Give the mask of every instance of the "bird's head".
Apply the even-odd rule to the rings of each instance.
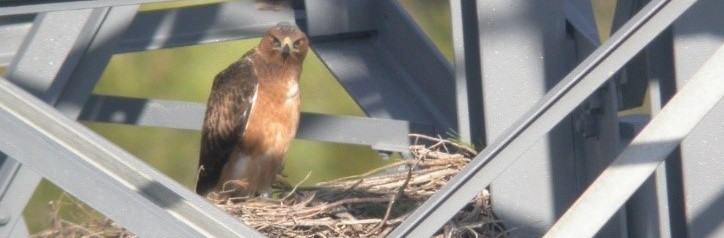
[[[296,61],[302,63],[307,53],[309,42],[307,36],[296,26],[287,22],[282,22],[268,30],[263,39],[261,40],[259,49],[262,51],[261,53],[275,58],[279,57],[284,62]]]

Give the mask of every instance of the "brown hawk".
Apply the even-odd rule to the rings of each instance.
[[[198,176],[196,188],[197,193],[204,196],[213,191],[220,192],[228,181],[233,181],[238,188],[236,194],[252,196],[259,194],[267,197],[271,196],[271,187],[283,167],[283,159],[296,132],[300,115],[300,107],[299,84],[303,61],[307,53],[309,43],[305,34],[294,25],[284,22],[271,28],[256,47],[248,51],[237,61],[233,63],[215,77],[209,98],[203,124]]]

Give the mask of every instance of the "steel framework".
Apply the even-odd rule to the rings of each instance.
[[[618,0],[614,22],[615,34],[601,45],[589,0],[475,0],[450,0],[455,60],[449,64],[397,2],[385,0],[296,0],[280,11],[258,11],[250,1],[229,2],[181,8],[138,12],[139,4],[165,1],[159,0],[99,0],[3,1],[0,5],[0,66],[8,66],[0,85],[0,237],[28,236],[21,212],[41,178],[45,178],[141,237],[257,237],[257,233],[143,162],[76,122],[80,120],[199,130],[204,106],[197,103],[91,94],[93,87],[113,54],[257,37],[278,21],[296,22],[311,37],[313,49],[369,117],[354,117],[304,113],[297,138],[368,146],[381,151],[407,151],[409,133],[442,134],[450,130],[459,132],[463,140],[484,138],[487,146],[462,172],[393,231],[390,237],[429,237],[486,186],[492,188],[494,209],[514,237],[584,237],[589,236],[724,237],[723,188],[724,124],[718,122],[724,115],[724,70],[717,66],[724,62],[723,2],[711,0]],[[642,116],[619,116],[619,110],[640,106],[646,100],[650,101],[652,120]],[[321,124],[338,130],[319,130]],[[178,120],[177,114],[191,115]]]

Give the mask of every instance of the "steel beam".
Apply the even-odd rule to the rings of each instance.
[[[297,139],[301,139],[361,145],[368,145],[377,150],[403,152],[409,151],[410,141],[407,135],[411,133],[430,134],[433,130],[432,126],[397,120],[318,114],[313,113],[302,113]],[[184,102],[153,99],[147,99],[94,95],[89,99],[80,115],[79,120],[127,124],[178,129],[200,130],[206,105],[200,103]],[[186,115],[180,119],[177,115]]]
[[[615,158],[621,150],[619,145],[620,137],[618,115],[619,103],[619,92],[616,86],[615,80],[609,80],[580,105],[571,115],[572,122],[574,129],[573,137],[574,145],[570,148],[561,150],[566,151],[572,150],[576,157],[576,161],[574,166],[576,183],[574,188],[577,194],[583,191]],[[600,45],[593,15],[591,2],[587,0],[567,1],[565,10],[568,22],[573,29],[568,30],[569,42],[567,48],[573,56],[569,56],[570,70],[576,66]],[[600,237],[620,237],[627,233],[625,212],[621,210],[616,217],[611,219],[608,224],[596,235]],[[564,211],[558,210],[560,215]]]
[[[465,168],[437,193],[420,206],[413,214],[391,233],[390,237],[428,237],[436,231],[483,188],[488,185],[505,170],[528,148],[536,142],[598,88],[640,50],[692,5],[698,1],[695,0],[653,1],[645,7],[607,41],[580,64],[553,88],[496,141],[492,143]]]
[[[31,197],[37,186],[40,182],[42,177],[16,161],[0,152],[0,183],[0,212],[0,217],[6,221],[0,222],[0,237],[18,237],[13,235],[22,232],[27,233],[27,228],[23,220],[22,213],[26,206],[27,202]],[[3,133],[2,136],[10,136],[9,134]]]
[[[600,39],[594,16],[594,12],[591,1],[583,0],[565,0],[564,12],[567,22],[571,24],[578,33],[583,38],[587,45],[596,46],[596,47],[600,45]],[[591,52],[583,52],[587,55]]]
[[[300,126],[297,135],[297,139],[302,139],[362,145],[367,145],[378,151],[390,151],[408,153],[411,142],[408,134],[424,134],[428,135],[433,134],[434,128],[432,125],[425,125],[402,120],[371,118],[363,117],[339,116],[311,113],[303,113],[300,122]]]
[[[272,10],[257,9],[255,1],[234,1],[215,4],[163,10],[140,12],[133,21],[128,30],[123,36],[119,47],[116,52],[121,53],[200,44],[242,39],[262,36],[269,28],[282,21],[295,22],[294,11],[288,7]]]
[[[666,90],[667,86],[673,84],[674,79],[671,47],[671,30],[666,30],[650,43],[644,51],[639,52],[620,72],[621,77],[617,80],[621,97],[620,102],[620,110],[624,110],[640,107],[644,104],[647,87],[649,92],[650,112],[652,116],[658,113],[674,92]],[[670,210],[675,208],[669,200],[667,192],[667,165],[660,167],[654,175],[649,178],[629,200],[625,207],[628,235],[635,237],[679,237],[683,233],[673,234],[672,226],[684,227],[684,224],[670,223]],[[619,29],[629,18],[643,7],[650,0],[636,0],[632,1],[617,1],[612,31]],[[622,123],[635,126],[639,129],[639,124],[644,122],[635,118],[629,122],[624,121],[632,118],[622,118]],[[670,161],[678,159],[678,152],[670,155]],[[633,138],[634,134],[625,138],[627,145]]]
[[[138,235],[146,237],[198,237],[203,236],[226,237],[254,237],[260,235],[254,231],[184,187],[78,123],[67,118],[57,111],[2,78],[0,82],[0,130],[9,136],[0,137],[0,150],[41,174],[47,179]]]
[[[511,118],[518,118],[539,100],[554,85],[563,78],[576,54],[567,51],[567,29],[564,0],[545,1],[529,0],[487,0],[478,2],[477,10],[480,24],[479,28],[483,99],[486,134],[487,141],[496,141],[515,121]],[[496,196],[491,202],[497,217],[502,220],[511,237],[536,237],[542,235],[545,231],[574,199],[579,189],[577,185],[578,179],[575,166],[578,162],[576,156],[572,151],[574,147],[574,129],[571,117],[566,117],[548,134],[526,150],[514,164],[490,184],[490,192]]]
[[[680,153],[681,158],[674,169],[678,176],[678,180],[672,179],[669,182],[674,184],[669,196],[676,204],[671,224],[678,224],[682,227],[676,235],[692,237],[724,237],[724,170],[724,125],[721,120],[724,116],[724,103],[720,103],[684,140],[681,144]],[[673,62],[676,81],[676,88],[687,87],[690,78],[716,50],[724,45],[724,27],[719,23],[724,22],[724,1],[702,1],[674,23],[672,28],[673,36]],[[719,67],[724,64],[720,60]],[[720,77],[719,82],[724,79]]]
[[[646,181],[629,200],[626,206],[629,235],[636,237],[644,236],[655,237],[680,237],[686,234],[681,230],[686,228],[683,222],[671,222],[677,220],[676,216],[677,202],[669,198],[669,191],[678,191],[673,181],[681,179],[673,179],[678,172],[673,171],[681,169],[673,167],[680,158],[679,153],[675,150],[662,165],[658,167],[655,173],[651,176]],[[639,56],[628,65],[627,70],[629,75],[627,84],[633,80],[648,81],[648,87],[650,106],[650,116],[656,116],[675,93],[675,84],[672,45],[672,33],[670,28],[658,36]],[[644,77],[639,79],[632,77]]]
[[[380,8],[380,1],[333,0],[304,0],[304,5],[306,12],[304,20],[306,25],[306,31],[311,36],[328,36],[348,33],[374,31],[379,27],[384,15],[384,10]]]
[[[476,7],[476,1],[456,0],[452,0],[450,5],[452,28],[452,34],[454,54],[454,67],[455,89],[457,112],[457,131],[461,139],[471,143],[480,148],[485,144],[485,132],[483,114],[482,100],[481,72],[479,48],[479,37]]]
[[[42,65],[35,68],[30,67],[27,69],[45,69],[49,71],[58,70],[56,76],[51,72],[39,75],[35,74],[24,75],[16,72],[24,72],[23,68],[12,70],[10,75],[20,76],[15,82],[38,81],[36,84],[41,86],[36,91],[47,101],[65,108],[64,112],[67,117],[74,118],[80,113],[80,109],[77,105],[82,106],[89,95],[96,81],[114,50],[119,35],[124,32],[137,10],[136,6],[120,7],[109,11],[101,9],[100,18],[89,22],[88,26],[82,27],[88,35],[74,44],[70,42],[59,42],[56,49],[52,45],[44,47],[52,47],[44,52],[38,52],[43,57],[55,57],[63,54],[47,54],[48,50],[52,52],[63,52],[64,47],[71,46],[69,59],[45,60],[36,61],[46,63],[51,62],[50,66]],[[137,234],[153,234],[167,236],[174,233],[162,233],[168,229],[175,229],[172,225],[173,221],[169,220],[157,222],[156,225],[162,225],[163,229],[151,226],[152,224],[142,224],[132,215],[140,213],[124,212],[115,205],[116,212],[107,210],[114,209],[114,205],[106,204],[102,197],[85,195],[78,196],[76,192],[80,188],[65,189],[82,200],[130,229]],[[200,229],[226,227],[226,230],[222,229],[212,232],[220,236],[236,236],[240,234],[255,235],[255,232],[243,233],[245,227],[232,220],[227,219],[226,224],[219,224],[207,226],[208,221],[204,221],[203,216],[193,215],[186,223],[193,223],[190,229]],[[151,200],[158,205],[165,205],[165,198],[175,198],[162,190],[160,191],[148,191],[143,194],[133,194],[128,196],[158,196]],[[33,61],[32,52],[43,47],[30,47],[23,51],[27,57],[20,57],[17,66],[31,66]],[[51,27],[51,36],[37,37],[37,41],[28,41],[30,44],[47,40],[53,40],[59,37],[52,37],[52,33],[69,33],[63,30]],[[181,210],[188,210],[189,206],[179,205],[177,209],[170,212],[172,218],[180,213],[189,212]],[[188,227],[172,232],[179,232],[188,236],[208,234],[213,233],[199,233],[189,232]],[[73,25],[65,19],[56,20],[53,23]],[[33,166],[20,158],[24,168]],[[213,217],[211,222],[217,222],[226,218]],[[16,184],[31,189],[35,187],[28,184]],[[197,223],[203,224],[204,228],[194,228]],[[56,157],[52,156],[45,156],[32,161],[39,161],[43,158]],[[155,184],[151,183],[147,189],[155,189]],[[140,201],[140,205],[149,205],[148,201]],[[84,171],[101,176],[101,175],[87,169]],[[168,208],[157,208],[152,213]],[[29,63],[23,63],[22,59],[28,59]],[[117,200],[120,202],[124,201],[122,196]],[[190,205],[196,209],[202,209],[195,205]],[[185,188],[177,187],[176,190],[185,190]],[[103,181],[104,185],[108,185],[109,181]],[[15,193],[13,197],[23,197]],[[73,180],[77,182],[77,178],[67,178]],[[212,205],[205,209],[214,209]],[[59,185],[56,181],[48,177],[52,181]],[[146,210],[142,206],[139,210]],[[74,38],[63,35],[69,39]],[[21,171],[30,172],[26,169]],[[68,172],[74,169],[67,169]],[[192,194],[186,196],[196,196]],[[101,24],[101,20],[105,21]]]
[[[53,104],[60,93],[58,90],[50,90],[54,84],[58,87],[69,81],[68,74],[63,73],[74,69],[80,57],[79,53],[85,50],[103,19],[107,13],[107,9],[85,9],[65,12],[40,13],[36,18],[32,29],[21,46],[19,52],[13,60],[5,75],[9,80],[47,102]],[[0,193],[13,195],[0,196],[0,206],[8,207],[7,215],[10,219],[6,225],[0,227],[0,237],[7,236],[26,227],[20,227],[22,222],[22,212],[35,189],[41,180],[41,176],[32,172],[25,166],[1,153],[2,161],[1,181],[8,184],[0,187]]]
[[[410,122],[434,125],[438,135],[457,128],[457,116],[455,104],[455,89],[451,64],[446,60],[396,1],[366,1],[365,14],[337,14],[336,11],[349,11],[348,7],[327,0],[325,7],[309,8],[320,5],[307,3],[306,26],[313,30],[310,34],[315,52],[369,117],[412,121]],[[310,24],[322,24],[328,16],[337,16],[336,21],[345,23],[333,26],[341,31],[332,33]],[[359,27],[349,28],[356,23],[360,23]],[[372,16],[386,16],[377,18]]]
[[[10,16],[0,17],[0,42],[3,42],[0,45],[0,67],[8,65],[13,58],[31,28],[35,15],[19,15],[17,16]]]
[[[648,80],[645,69],[645,52],[640,52],[630,60],[619,72],[619,76],[617,80],[619,93],[621,97],[619,101],[619,110],[623,110],[635,108],[642,106],[648,85]],[[649,2],[649,0],[632,0],[628,1],[616,1],[615,15],[613,19],[611,33],[613,34],[623,26],[635,14]]]
[[[66,174],[77,169],[84,171],[87,179],[93,175],[105,177],[92,169],[98,168],[80,166],[79,168],[67,168],[62,171],[56,171],[56,177],[50,176],[43,172],[44,176],[88,204],[127,227],[135,233],[151,236],[168,236],[177,232],[184,236],[205,235],[217,233],[213,236],[231,237],[241,234],[256,235],[256,232],[244,233],[250,230],[232,219],[213,215],[215,209],[211,205],[185,204],[175,205],[175,201],[171,201],[167,199],[177,199],[174,191],[187,190],[175,184],[160,186],[155,182],[139,184],[138,176],[147,177],[147,174],[135,174],[127,171],[120,183],[133,184],[135,189],[140,189],[141,193],[129,194],[122,196],[115,196],[116,203],[103,200],[106,196],[119,194],[107,194],[91,189],[87,191],[81,191],[86,185],[80,186],[84,181],[65,175],[60,175],[62,181],[58,182],[58,173]],[[44,99],[67,109],[63,112],[70,118],[75,118],[80,112],[80,108],[74,105],[83,105],[115,48],[114,45],[119,34],[124,32],[136,12],[137,6],[112,8],[107,14],[104,11],[100,20],[104,20],[103,25],[96,21],[89,31],[92,40],[85,41],[80,48],[73,48],[71,52],[77,56],[83,55],[81,60],[66,60],[65,64],[57,77],[61,79],[65,77],[74,79],[64,83],[59,79],[43,81],[43,85],[47,95],[60,95]],[[51,148],[49,153],[55,156],[32,157],[29,164],[25,157],[17,159],[26,167],[33,167],[33,163],[42,163],[42,159],[55,158],[56,154],[72,159],[78,156],[78,151],[66,148]],[[123,186],[118,186],[119,181],[109,178],[102,178],[95,185],[109,189],[116,193],[126,193],[134,191],[122,190]],[[154,223],[138,219],[137,215],[142,215],[146,213],[150,214],[149,219],[161,216],[166,218]],[[140,212],[135,210],[130,212],[124,209],[119,209],[117,204],[135,204]],[[205,203],[193,193],[188,192],[182,200],[190,200],[197,199],[195,203]],[[173,224],[179,215],[190,214],[188,218],[184,218],[186,224]],[[99,156],[103,159],[112,159],[113,157],[100,155],[96,152],[90,151],[92,155]],[[153,177],[154,181],[163,180],[171,181],[165,177]],[[108,166],[120,169],[120,165],[106,162]],[[52,166],[46,168],[40,165],[41,169],[57,169],[62,167]],[[192,210],[212,210],[211,213]],[[40,37],[40,39],[55,39],[52,37]],[[147,212],[147,206],[156,206]],[[13,130],[3,130],[9,133],[13,135]],[[208,234],[207,229],[217,229]],[[115,161],[115,163],[127,164],[130,162],[121,162]],[[129,170],[138,173],[139,168]],[[14,145],[5,140],[5,145]],[[146,166],[141,162],[135,162],[141,166]],[[62,20],[56,22],[68,24]],[[139,201],[127,201],[134,198]],[[40,166],[34,164],[35,170]],[[206,215],[193,214],[201,212]],[[24,127],[13,127],[18,130]],[[67,188],[75,184],[75,188]],[[113,169],[105,168],[106,172]],[[87,153],[79,156],[89,156]],[[100,30],[93,29],[100,26]],[[165,206],[159,209],[158,205]],[[94,195],[93,191],[100,193]],[[154,191],[142,191],[148,189]],[[30,142],[34,145],[39,144]]]
[[[20,219],[17,224],[16,227],[16,229],[12,231],[8,237],[31,237],[31,236],[26,228],[27,227],[26,223],[24,219]]]
[[[5,76],[12,82],[49,103],[55,103],[60,92],[50,88],[62,88],[70,79],[70,71],[74,70],[97,31],[108,12],[107,8],[100,9],[87,9],[39,14],[36,18],[31,31],[10,64]]]
[[[718,104],[724,105],[724,74],[724,70],[720,66],[724,59],[724,47],[722,47],[709,60],[648,124],[634,139],[631,143],[580,197],[548,232],[545,237],[592,237],[598,230],[628,199],[644,182],[705,116]]]
[[[83,106],[92,93],[95,86],[115,51],[121,37],[127,30],[138,9],[137,5],[110,8],[92,36],[92,40],[86,44],[80,49],[73,52],[78,55],[77,65],[72,68],[61,71],[59,76],[61,79],[70,78],[67,82],[54,82],[48,90],[56,97],[49,99],[53,106],[69,118],[77,118],[81,111]]]
[[[194,6],[179,8],[139,12],[133,20],[127,31],[123,34],[120,42],[114,53],[122,53],[210,43],[216,43],[225,41],[259,37],[264,34],[266,30],[281,21],[295,22],[295,12],[289,7],[272,10],[257,9],[255,1],[233,1],[214,4]],[[8,65],[17,51],[20,44],[29,30],[34,15],[19,15],[0,18],[0,39],[6,43],[0,46],[0,66]]]
[[[203,103],[184,102],[155,99],[133,98],[114,96],[93,95],[84,106],[78,120],[123,124],[177,129],[194,130],[200,130],[203,122],[205,107]],[[182,118],[177,115],[184,115]]]
[[[69,0],[49,0],[37,1],[15,0],[7,1],[0,2],[0,16],[9,15],[15,15],[46,12],[63,11],[98,8],[117,6],[135,5],[147,3],[169,2],[174,0]]]

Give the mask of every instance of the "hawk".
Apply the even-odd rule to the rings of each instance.
[[[238,60],[215,76],[208,102],[203,124],[196,193],[205,196],[212,192],[222,191],[227,182],[232,181],[238,187],[235,194],[252,196],[261,195],[270,198],[272,185],[283,168],[284,155],[296,133],[300,115],[300,107],[299,84],[303,61],[307,53],[309,42],[305,34],[297,27],[289,23],[283,22],[269,29],[256,47],[248,51]]]

